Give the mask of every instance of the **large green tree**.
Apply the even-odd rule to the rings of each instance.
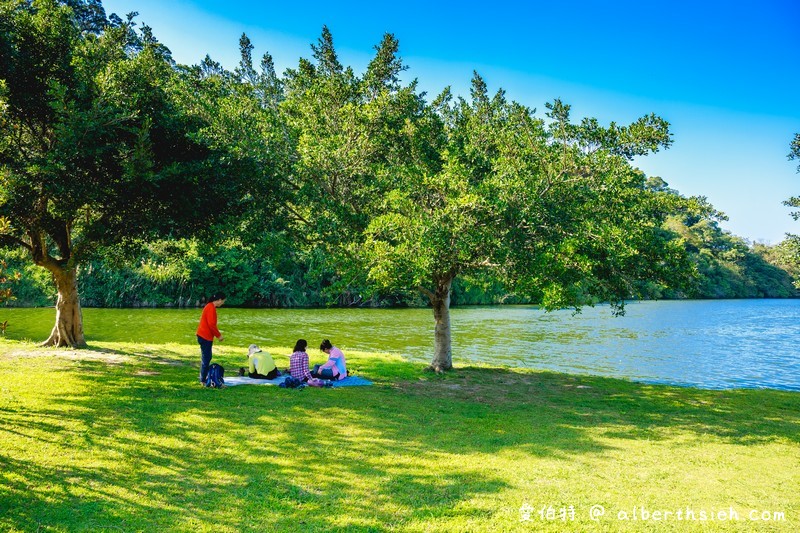
[[[381,213],[371,220],[364,245],[372,277],[386,284],[411,280],[430,300],[435,320],[433,370],[448,370],[452,365],[449,301],[453,280],[458,276],[489,271],[502,278],[506,285],[541,302],[547,308],[576,307],[608,300],[620,311],[624,300],[636,294],[636,282],[643,279],[665,279],[685,271],[681,251],[660,226],[671,199],[645,190],[643,175],[631,167],[628,160],[670,143],[665,123],[656,117],[646,117],[631,126],[602,128],[592,119],[576,125],[569,122],[569,107],[558,101],[548,105],[548,121],[537,119],[529,108],[506,100],[502,90],[490,98],[483,80],[475,75],[470,98],[451,103],[447,92],[434,103],[429,123],[439,121],[441,128],[424,127],[426,137],[435,130],[441,158],[432,165],[420,165],[392,192]]]
[[[327,247],[346,283],[364,275],[374,287],[418,291],[427,297],[433,310],[435,347],[431,367],[437,371],[452,368],[449,302],[455,277],[489,271],[522,293],[532,295],[550,309],[609,301],[620,308],[625,298],[634,296],[639,279],[677,279],[689,269],[681,247],[660,225],[676,197],[646,188],[644,175],[630,166],[631,159],[670,145],[667,122],[651,115],[628,126],[601,126],[591,118],[574,125],[569,118],[569,106],[557,101],[548,106],[547,120],[537,118],[531,109],[506,99],[502,91],[490,97],[484,81],[475,74],[470,99],[454,99],[447,90],[429,105],[413,83],[403,86],[398,82],[402,67],[395,38],[387,34],[361,78],[339,63],[330,32],[324,28],[311,60],[301,59],[298,68],[287,72],[285,110],[298,146],[293,175],[301,194],[294,208],[299,230]]]
[[[58,290],[55,325],[46,344],[61,346],[85,346],[81,308],[76,282],[79,265],[102,247],[113,247],[164,236],[178,237],[206,232],[224,216],[235,210],[244,193],[245,176],[236,163],[237,157],[209,144],[201,133],[206,124],[191,105],[203,96],[202,87],[182,82],[166,48],[155,40],[147,26],[136,31],[132,16],[107,22],[98,1],[4,0],[0,4],[0,214],[10,225],[0,234],[0,244],[25,249],[35,263],[51,272]]]

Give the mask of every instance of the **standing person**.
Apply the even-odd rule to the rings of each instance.
[[[212,356],[212,348],[214,336],[221,342],[225,339],[217,327],[217,314],[216,309],[225,303],[226,296],[222,293],[215,293],[210,299],[203,309],[196,334],[201,351],[201,363],[199,379],[201,383],[205,384]]]
[[[313,377],[309,369],[309,357],[306,351],[307,347],[307,341],[303,339],[299,339],[295,344],[294,351],[290,357],[290,372],[291,376],[304,382],[313,387],[319,387],[330,386],[330,383]]]
[[[339,380],[343,379],[347,376],[347,372],[345,358],[343,352],[338,348],[332,345],[329,339],[324,339],[320,346],[320,350],[329,355],[328,361],[322,365],[316,365],[313,374],[320,378],[325,379]]]

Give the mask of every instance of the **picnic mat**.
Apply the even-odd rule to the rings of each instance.
[[[373,384],[372,382],[360,376],[352,375],[340,380],[332,382],[334,388],[338,387],[359,386],[368,386]]]
[[[226,386],[247,385],[281,385],[288,375],[283,375],[271,380],[263,379],[254,379],[247,376],[224,376],[224,383]]]
[[[233,376],[224,378],[224,382],[226,386],[246,385],[280,385],[286,378],[289,374],[278,377],[272,380],[260,379],[253,379],[246,376]],[[368,386],[374,383],[360,376],[355,376],[351,375],[342,380],[333,382],[333,387],[364,386]]]

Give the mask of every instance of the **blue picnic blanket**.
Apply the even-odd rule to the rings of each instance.
[[[284,382],[288,374],[277,377],[272,380],[250,378],[246,376],[232,376],[223,378],[225,386],[248,385],[279,385]],[[351,375],[342,380],[332,382],[334,387],[363,386],[368,386],[374,383],[360,376]]]
[[[360,376],[352,375],[340,380],[333,382],[333,387],[363,386],[368,386],[373,384],[372,382]]]

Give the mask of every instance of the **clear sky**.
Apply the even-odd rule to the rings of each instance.
[[[310,43],[315,43],[324,24],[331,30],[340,60],[361,74],[385,32],[397,36],[408,80],[416,78],[431,98],[447,86],[466,97],[473,69],[485,78],[491,92],[504,88],[509,98],[535,108],[542,117],[545,103],[557,97],[572,105],[574,119],[592,115],[602,122],[627,123],[652,112],[670,121],[674,137],[673,147],[635,162],[647,175],[658,175],[684,195],[702,195],[731,218],[721,226],[746,239],[777,244],[786,232],[800,233],[800,222],[794,222],[781,201],[800,194],[798,162],[787,161],[790,141],[800,130],[800,85],[800,0],[675,0],[668,2],[625,0],[445,2],[411,0],[400,2],[362,1],[349,2],[212,0],[103,0],[107,13],[139,12],[138,22],[147,24],[180,64],[197,64],[208,54],[229,69],[238,63],[238,39],[245,32],[255,45],[254,62],[269,51],[279,72],[297,65],[298,58],[311,56]]]

